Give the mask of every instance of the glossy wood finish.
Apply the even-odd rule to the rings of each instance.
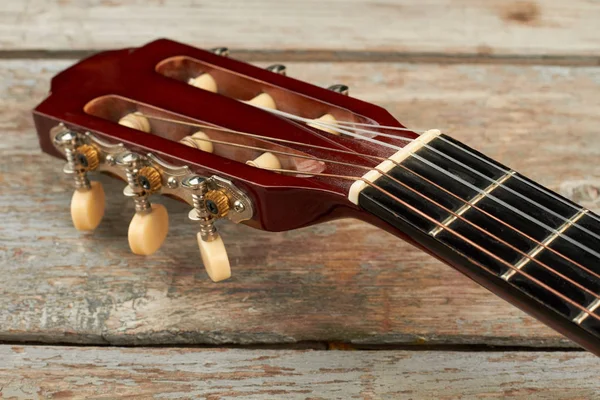
[[[300,126],[228,97],[201,90],[154,72],[160,62],[175,56],[188,56],[284,89],[363,115],[385,125],[401,126],[383,109],[365,102],[231,59],[167,40],[159,40],[138,49],[107,52],[89,58],[56,76],[52,81],[51,94],[34,112],[42,149],[50,154],[58,155],[50,141],[48,131],[60,121],[81,133],[88,130],[112,141],[124,143],[129,149],[143,154],[150,152],[171,163],[187,165],[200,175],[207,176],[216,173],[231,180],[251,197],[257,211],[250,225],[272,231],[288,230],[348,215],[354,207],[346,198],[347,181],[329,183],[319,179],[307,179],[265,171],[239,163],[231,163],[215,155],[203,153],[178,143],[174,143],[155,135],[149,135],[118,125],[111,121],[89,115],[84,110],[86,104],[104,95],[117,95],[191,118],[235,130],[334,148],[367,151],[368,146],[353,140],[343,139],[335,141],[314,129]],[[340,158],[349,163],[365,163],[360,157],[345,156]],[[306,210],[301,213],[289,213],[290,208]]]

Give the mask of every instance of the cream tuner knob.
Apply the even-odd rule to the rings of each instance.
[[[96,181],[92,181],[89,188],[81,188],[74,191],[71,201],[71,215],[74,226],[77,230],[88,231],[94,230],[98,226],[102,219],[105,211],[105,195],[102,184]]]
[[[204,73],[194,78],[190,78],[188,82],[191,85],[198,88],[206,90],[211,92],[216,93],[218,89],[217,84],[213,77],[209,73]]]
[[[229,261],[223,240],[221,238],[218,234],[214,234],[210,240],[204,240],[199,232],[197,238],[199,248],[202,260],[206,270],[211,280],[217,282],[227,279],[231,277],[231,270]]]
[[[139,255],[151,255],[161,247],[167,235],[169,226],[168,213],[166,208],[160,204],[152,204],[150,210],[143,212],[137,212],[132,219],[129,226],[128,235],[129,246],[132,252]]]

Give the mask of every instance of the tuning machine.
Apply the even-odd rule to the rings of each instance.
[[[194,208],[189,212],[188,217],[192,220],[198,222],[200,230],[197,234],[197,240],[202,260],[210,278],[215,282],[227,279],[231,276],[231,269],[224,243],[214,224],[217,219],[225,218],[237,222],[248,219],[252,216],[252,206],[250,200],[229,181],[215,176],[208,178],[192,175],[182,180],[182,187],[190,191]]]
[[[116,157],[115,164],[125,172],[127,184],[123,191],[124,196],[133,199],[135,206],[135,214],[129,225],[128,234],[128,239],[131,251],[135,254],[144,255],[150,255],[159,249],[167,236],[169,224],[168,213],[165,207],[160,204],[151,204],[149,200],[150,195],[160,192],[162,185],[162,177],[159,170],[148,162],[147,158],[132,152],[123,152]]]
[[[86,143],[80,135],[59,125],[59,131],[54,137],[54,145],[62,150],[68,162],[63,169],[64,173],[73,177],[75,189],[71,201],[71,214],[73,223],[76,229],[87,231],[94,230],[101,222],[105,209],[105,194],[101,183],[96,181],[90,181],[87,176],[88,172],[96,170],[100,161],[99,151],[95,146]]]

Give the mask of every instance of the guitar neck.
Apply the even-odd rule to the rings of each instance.
[[[457,141],[438,132],[430,131],[411,143],[353,185],[349,197],[362,208],[411,238],[432,254],[464,273],[479,283],[596,354],[600,354],[600,217]]]

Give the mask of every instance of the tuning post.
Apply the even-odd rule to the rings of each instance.
[[[214,47],[216,48],[212,48],[210,51],[219,56],[228,57],[229,57],[230,53],[228,48],[226,47]]]
[[[281,75],[286,76],[286,72],[287,70],[286,66],[282,64],[275,64],[268,66],[266,69],[271,72]]]
[[[168,233],[168,212],[163,205],[150,203],[149,196],[160,191],[162,187],[162,176],[158,169],[149,164],[145,158],[135,153],[125,152],[116,157],[116,164],[124,170],[128,185],[123,190],[125,196],[133,199],[136,212],[130,223],[128,231],[128,239],[131,251],[135,254],[142,255],[151,255],[160,248]]]
[[[215,282],[227,279],[231,276],[231,269],[224,243],[217,231],[214,222],[217,218],[223,218],[228,214],[230,205],[230,199],[224,191],[220,189],[210,189],[208,180],[198,176],[192,176],[187,178],[182,182],[182,186],[190,190],[192,194],[193,208],[188,215],[191,220],[198,222],[200,231],[197,234],[197,240],[202,260],[209,277]]]
[[[336,84],[329,86],[328,89],[329,90],[339,93],[343,95],[349,95],[349,88],[347,85],[341,84]]]
[[[64,152],[67,162],[62,171],[66,174],[72,176],[75,188],[70,205],[72,221],[77,230],[92,231],[99,225],[103,217],[105,209],[105,194],[102,186],[100,182],[92,181],[88,180],[87,172],[97,170],[100,161],[98,149],[90,144],[85,144],[79,134],[62,126],[60,126],[61,131],[54,137],[54,144]]]

